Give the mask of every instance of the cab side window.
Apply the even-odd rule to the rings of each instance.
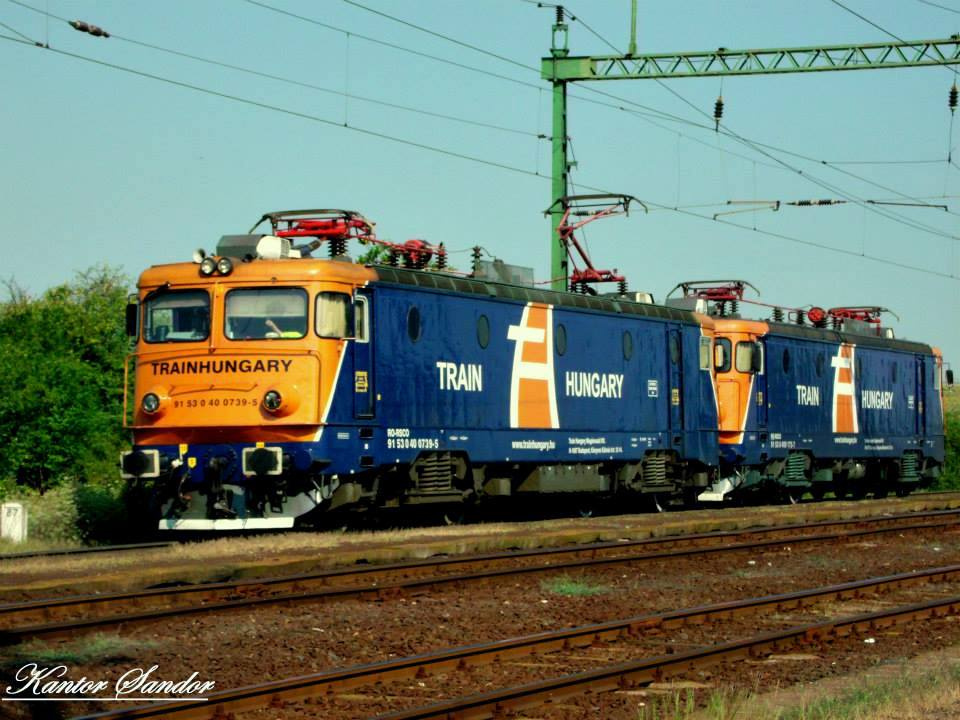
[[[353,305],[350,295],[337,292],[322,292],[317,295],[316,304],[316,332],[318,336],[326,338],[349,338],[354,330],[353,323]]]
[[[354,299],[354,306],[353,310],[354,320],[354,337],[356,341],[364,343],[369,341],[369,320],[368,309],[369,307],[366,296],[358,295]]]
[[[710,337],[701,337],[699,343],[699,369],[709,371],[710,367],[710,355],[712,347],[712,342]]]

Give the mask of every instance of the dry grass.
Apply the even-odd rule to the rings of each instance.
[[[935,717],[955,718],[960,710],[960,665],[952,665],[921,675],[910,675],[883,682],[868,683],[858,687],[853,687],[834,697],[823,698],[807,705],[786,710],[769,717],[773,720],[928,720]]]
[[[145,650],[155,647],[156,643],[139,639],[126,639],[114,634],[95,634],[85,638],[59,643],[50,644],[37,640],[24,643],[0,652],[0,666],[15,667],[27,662],[34,662],[40,664],[84,664],[92,662],[105,663],[136,659]]]
[[[364,532],[308,532],[218,539],[140,551],[0,561],[0,585],[8,590],[68,587],[72,590],[122,589],[171,580],[197,581],[278,574],[365,562],[379,563],[429,557],[434,555],[500,551],[515,548],[553,547],[575,543],[637,539],[746,528],[762,525],[788,524],[949,507],[960,507],[960,499],[917,495],[904,499],[865,504],[846,502],[726,510],[722,513],[710,511],[560,519],[522,523],[501,523]]]
[[[736,696],[741,702],[712,702],[717,698],[729,698],[730,691],[718,690],[708,699],[707,707],[689,716],[690,720],[830,720],[945,720],[960,717],[960,647],[949,647],[942,651],[928,653],[911,660],[882,664],[870,670],[850,676],[834,677],[813,685],[803,685],[765,693],[756,687],[744,703],[741,695]],[[728,712],[735,707],[735,714]]]

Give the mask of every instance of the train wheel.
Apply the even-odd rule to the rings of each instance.
[[[814,485],[810,491],[811,495],[815,501],[822,501],[824,497],[826,490],[822,486],[818,485]]]
[[[912,487],[908,485],[899,485],[896,489],[895,493],[897,497],[905,497],[909,495],[912,491]]]

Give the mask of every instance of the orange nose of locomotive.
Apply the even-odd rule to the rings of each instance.
[[[320,359],[315,353],[286,350],[245,348],[243,352],[233,352],[194,354],[164,353],[149,359],[144,358],[138,366],[136,387],[141,390],[140,401],[135,412],[135,425],[140,428],[185,427],[208,427],[215,428],[290,424],[309,425],[318,423],[318,383],[320,376]]]

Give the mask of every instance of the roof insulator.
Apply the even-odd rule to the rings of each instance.
[[[715,131],[718,131],[720,122],[723,116],[724,102],[721,94],[715,102],[714,111],[715,127]]]

